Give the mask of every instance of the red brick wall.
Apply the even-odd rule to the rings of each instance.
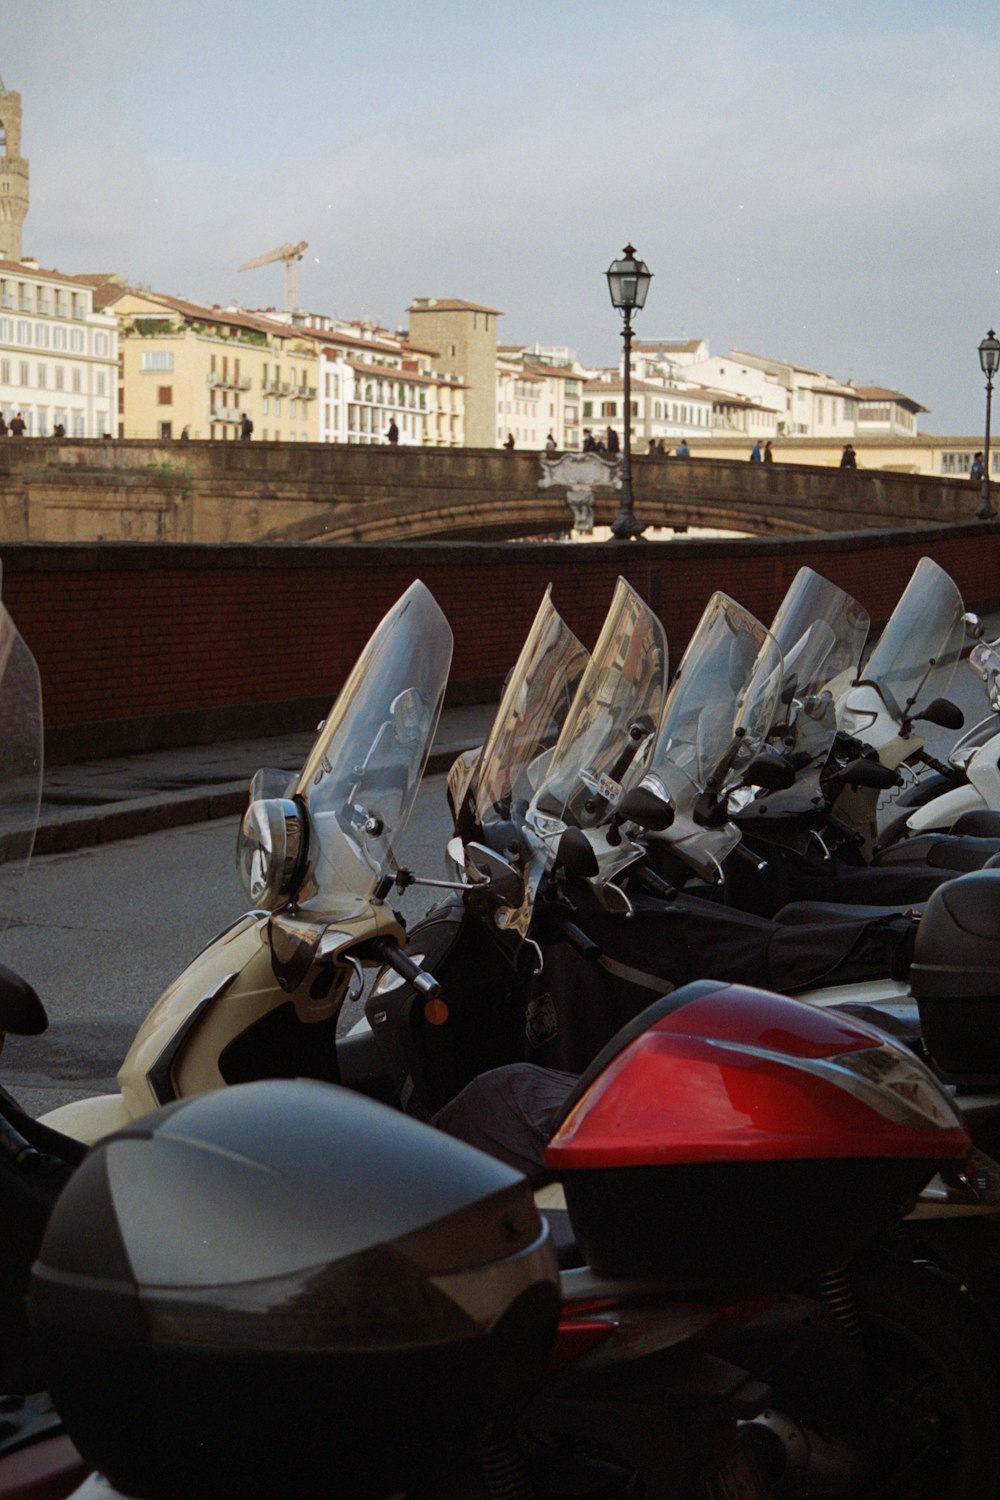
[[[877,623],[887,618],[921,555],[930,555],[953,576],[969,605],[996,606],[1000,600],[1000,527],[974,523],[903,533],[872,532],[840,537],[722,542],[477,546],[472,544],[324,547],[296,546],[200,547],[112,544],[89,548],[25,544],[2,547],[3,599],[40,663],[50,744],[62,755],[108,753],[248,732],[300,728],[311,722],[317,705],[331,700],[375,624],[414,577],[420,577],[437,597],[455,633],[451,701],[488,700],[516,655],[546,585],[552,582],[554,603],[586,645],[593,645],[619,572],[654,606],[665,624],[675,662],[713,589],[728,593],[768,622],[798,567],[806,563],[856,595]]]

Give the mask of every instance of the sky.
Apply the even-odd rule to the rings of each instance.
[[[298,269],[299,304],[315,312],[403,327],[414,296],[461,297],[501,310],[500,342],[570,346],[586,364],[616,364],[622,329],[603,274],[629,241],[655,273],[646,306],[634,323],[638,338],[705,337],[714,355],[742,349],[904,392],[928,408],[921,431],[966,436],[984,430],[986,397],[977,344],[1000,320],[1000,12],[997,0],[770,0],[512,0],[490,7],[458,0],[351,0],[0,0],[0,78],[21,95],[31,197],[22,248],[44,267],[73,272],[116,271],[130,282],[213,305],[283,306],[282,264],[241,272],[240,265],[285,243],[309,243]]]

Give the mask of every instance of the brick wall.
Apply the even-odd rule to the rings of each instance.
[[[877,623],[887,618],[921,555],[930,555],[953,576],[970,608],[1000,605],[1000,527],[974,523],[906,533],[872,532],[823,538],[616,544],[418,544],[391,546],[200,546],[123,544],[82,547],[26,543],[0,546],[4,600],[40,664],[50,759],[66,759],[308,727],[326,709],[376,622],[415,577],[423,579],[443,608],[456,637],[449,701],[487,701],[495,696],[549,581],[557,608],[587,646],[593,643],[620,573],[654,606],[664,623],[676,662],[713,589],[730,594],[767,622],[800,565],[807,564],[856,595]]]

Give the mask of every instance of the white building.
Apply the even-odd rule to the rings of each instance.
[[[544,450],[550,432],[559,451],[579,449],[581,441],[580,417],[583,376],[570,351],[545,351],[536,346],[498,346],[496,386],[497,391],[496,446],[503,446],[511,434],[517,447]]]
[[[928,409],[901,393],[887,388],[875,386],[855,387],[855,392],[858,399],[857,416],[857,435],[913,437],[917,434],[918,413],[926,413]]]
[[[765,373],[785,397],[785,411],[778,421],[778,435],[830,438],[847,442],[858,435],[857,418],[859,399],[856,388],[824,373],[789,362],[772,359],[733,349],[729,358],[740,367],[756,368]]]
[[[69,437],[99,438],[117,431],[118,331],[114,314],[93,310],[94,287],[89,279],[41,269],[32,259],[0,262],[0,408],[7,423],[20,412],[29,436],[49,437],[60,426]]]

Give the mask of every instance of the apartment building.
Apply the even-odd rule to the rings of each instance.
[[[117,435],[126,438],[180,438],[185,431],[191,439],[239,440],[244,417],[250,418],[256,440],[316,441],[319,434],[319,359],[316,341],[288,325],[234,308],[207,307],[175,297],[131,289],[115,278],[106,278],[97,295],[118,319],[120,358]]]
[[[116,319],[94,305],[94,289],[87,279],[40,268],[31,258],[14,261],[0,261],[0,408],[7,422],[20,411],[28,436],[49,437],[60,428],[67,436],[95,438],[113,434],[118,372],[118,333]]]
[[[541,350],[536,346],[509,345],[498,347],[496,368],[497,402],[494,446],[503,446],[512,435],[518,448],[544,449],[550,432],[559,451],[577,449],[581,446],[581,400],[584,377],[569,351],[551,352]]]

